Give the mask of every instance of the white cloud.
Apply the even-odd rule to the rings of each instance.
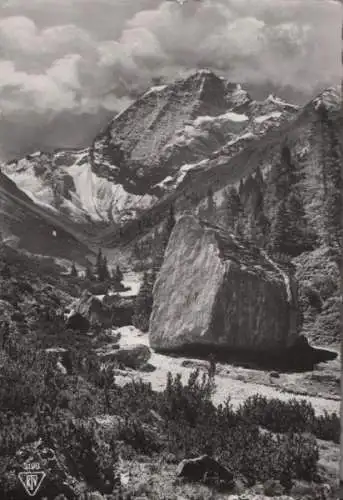
[[[30,122],[32,113],[38,113],[43,121],[66,111],[81,115],[86,112],[96,114],[103,108],[113,110],[128,103],[130,94],[147,86],[153,76],[171,77],[198,66],[206,66],[223,73],[230,79],[260,83],[270,81],[277,85],[290,85],[309,93],[319,84],[327,85],[339,81],[341,74],[340,52],[341,48],[341,5],[323,0],[204,0],[197,2],[190,0],[181,6],[176,2],[156,0],[0,0],[0,106],[3,116],[11,117],[11,113],[20,113],[22,120]]]

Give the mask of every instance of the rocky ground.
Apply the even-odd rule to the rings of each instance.
[[[260,394],[269,398],[278,398],[282,400],[288,400],[292,398],[305,399],[311,403],[319,415],[325,411],[339,413],[340,395],[340,363],[339,348],[331,347],[338,352],[338,357],[334,360],[318,364],[313,371],[300,373],[276,373],[218,363],[216,371],[216,393],[214,397],[215,403],[219,404],[224,402],[229,397],[234,408],[238,407],[246,398],[254,394]],[[183,382],[187,380],[190,373],[196,368],[207,372],[209,364],[207,361],[180,357],[172,357],[152,352],[149,363],[155,369],[150,372],[140,372],[129,370],[117,373],[115,382],[124,384],[133,378],[139,378],[151,383],[154,390],[162,390],[165,386],[168,372],[181,373]],[[148,335],[143,333],[131,326],[116,330],[120,335],[119,345],[123,347],[129,345],[140,344],[149,345]]]
[[[234,409],[250,396],[257,394],[270,398],[277,398],[285,401],[293,398],[304,399],[312,404],[317,414],[339,412],[340,397],[339,393],[340,367],[339,346],[330,348],[338,353],[338,357],[326,363],[319,363],[312,372],[296,373],[276,373],[218,363],[216,369],[216,392],[213,398],[216,404],[223,403],[229,396]],[[265,499],[263,485],[257,485],[250,490],[245,490],[244,494],[220,493],[201,484],[189,484],[176,477],[176,465],[161,459],[159,463],[143,458],[122,462],[122,481],[131,493],[141,499],[206,500],[260,500]],[[152,352],[149,362],[152,371],[139,371],[128,369],[115,371],[116,384],[124,385],[133,379],[141,379],[152,384],[152,388],[159,391],[164,389],[168,372],[180,373],[185,383],[195,367],[207,373],[209,363],[204,360],[168,356]],[[332,486],[337,482],[339,463],[339,445],[332,442],[318,440],[319,454],[319,468]],[[138,344],[149,346],[149,336],[130,326],[113,331],[113,338],[120,337],[119,344],[122,348]],[[290,500],[294,498],[311,499],[314,494],[309,484],[299,482],[289,496],[273,494],[275,499]],[[330,492],[327,496],[323,489],[316,498],[334,498]],[[106,422],[106,415],[100,421]]]

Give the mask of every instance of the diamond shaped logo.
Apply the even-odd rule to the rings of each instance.
[[[19,479],[23,486],[29,496],[35,496],[39,489],[46,475],[44,471],[29,471],[25,472],[20,472],[18,475]]]

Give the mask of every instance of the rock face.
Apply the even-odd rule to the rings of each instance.
[[[66,322],[66,327],[72,330],[81,332],[82,333],[86,333],[88,332],[90,327],[90,323],[88,319],[77,312],[75,312],[69,316]]]
[[[101,301],[85,290],[82,294],[79,300],[74,304],[73,309],[73,315],[78,314],[87,319],[91,324],[95,323],[99,323],[103,326],[108,328],[112,326],[112,315],[110,310],[103,305]]]
[[[105,296],[103,300],[103,304],[111,309],[112,314],[113,326],[120,327],[130,325],[132,325],[132,320],[133,316],[136,297],[130,298],[123,297],[117,296]]]
[[[151,356],[151,352],[149,348],[145,345],[136,344],[137,345],[124,346],[118,349],[113,345],[109,345],[107,349],[103,348],[99,350],[98,354],[103,361],[117,361],[123,365],[130,368],[134,369],[138,369],[144,366],[149,360]]]
[[[191,481],[200,481],[212,479],[217,479],[223,481],[228,485],[234,486],[234,477],[232,473],[212,458],[207,455],[204,455],[193,459],[185,459],[178,465],[177,474],[179,477],[183,477]]]
[[[150,322],[150,345],[155,350],[169,352],[175,351],[184,352],[190,349],[209,349],[232,352],[273,353],[281,352],[295,343],[298,337],[299,318],[297,311],[297,291],[292,279],[262,251],[237,239],[222,229],[200,220],[191,215],[184,215],[177,222],[171,235],[161,270],[154,287],[154,304]]]
[[[34,201],[11,180],[0,171],[0,196],[1,230],[4,241],[20,248],[24,248],[30,252],[53,257],[66,258],[72,259],[83,265],[87,263],[86,257],[92,254],[85,244],[80,241],[75,235],[74,229],[65,220],[61,221],[54,212],[45,209]]]
[[[105,129],[99,132],[90,146],[84,149],[70,149],[47,153],[39,151],[3,165],[3,172],[35,202],[48,209],[49,213],[61,215],[80,227],[90,222],[123,223],[135,219],[139,214],[152,207],[170,190],[174,191],[187,172],[226,144],[251,135],[264,135],[269,128],[277,128],[284,121],[292,117],[298,108],[271,98],[256,103],[240,85],[227,82],[210,71],[200,70],[166,85],[153,86],[126,109],[113,118]]]

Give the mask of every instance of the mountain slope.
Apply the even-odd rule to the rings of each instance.
[[[166,193],[171,192],[181,183],[189,170],[197,169],[201,163],[225,147],[237,151],[253,138],[262,136],[271,128],[275,128],[296,114],[297,108],[271,96],[262,103],[255,102],[238,84],[229,83],[208,71],[198,71],[187,78],[178,80],[171,84],[151,88],[125,110],[114,118],[98,136],[90,147],[82,150],[64,150],[49,154],[38,152],[21,160],[10,162],[4,166],[4,172],[37,203],[57,211],[80,226],[96,224],[121,224],[133,219],[156,204]]]
[[[48,215],[48,212],[43,210],[38,206],[16,186],[14,182],[7,178],[4,174],[0,172],[0,212],[1,230],[2,236],[5,240],[15,242],[18,247],[23,248],[33,253],[73,260],[86,264],[86,257],[92,253],[85,244],[82,243],[58,221],[58,219]]]
[[[177,217],[186,212],[194,213],[207,220],[238,232],[244,237],[267,249],[278,244],[280,252],[286,254],[292,259],[300,290],[302,312],[304,317],[302,332],[314,341],[321,343],[338,343],[340,336],[339,257],[341,251],[336,236],[341,230],[340,216],[343,205],[340,189],[342,182],[340,171],[343,158],[343,116],[339,89],[331,88],[324,91],[296,113],[295,117],[276,128],[272,128],[262,136],[250,136],[248,140],[241,137],[233,144],[227,144],[188,171],[179,185],[137,220],[126,223],[119,231],[107,230],[99,235],[99,243],[106,246],[120,246],[121,251],[131,256],[132,261],[152,263],[153,249],[158,241],[157,232],[167,218],[172,204]],[[236,217],[232,217],[232,187],[239,201]]]

